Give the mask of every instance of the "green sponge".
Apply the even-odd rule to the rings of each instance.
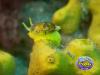
[[[1,67],[0,68],[2,67],[2,69],[0,69],[0,73],[1,73],[0,75],[3,74],[1,75],[14,75],[15,73],[15,61],[13,56],[12,56],[8,53],[1,51],[0,52],[0,63]],[[2,73],[1,72],[2,70]]]
[[[99,57],[100,59],[99,55],[100,51],[99,53],[97,52],[95,44],[90,40],[88,39],[74,39],[76,40],[72,40],[68,45],[65,50],[65,51],[70,53],[68,54],[73,57],[73,63],[77,63],[76,62],[78,59],[79,58],[83,56],[87,56],[93,59],[93,63],[94,63],[93,67],[91,69],[84,71],[86,70],[82,70],[78,68],[76,68],[78,74],[76,75],[99,75],[96,73],[99,73],[100,68],[97,66],[100,66],[100,62],[99,64],[100,60]]]
[[[93,43],[97,43],[96,44],[100,51],[100,10],[97,8],[100,8],[100,0],[89,0],[89,6],[88,7],[90,11],[92,14],[92,20],[91,25],[88,32],[88,37],[95,42]]]
[[[55,12],[53,16],[52,21],[53,23],[60,26],[61,28],[62,33],[67,34],[71,34],[75,32],[75,30],[76,32],[79,27],[81,20],[82,11],[81,8],[81,4],[80,0],[69,0],[69,2],[63,7]]]

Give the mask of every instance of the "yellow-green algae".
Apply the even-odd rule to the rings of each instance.
[[[53,23],[60,26],[62,30],[61,29],[62,33],[67,34],[71,34],[75,32],[76,30],[77,32],[77,28],[78,29],[80,24],[82,11],[81,8],[81,4],[80,0],[69,0],[69,1],[66,5],[55,12],[53,16],[52,21]]]
[[[89,0],[88,3],[89,1],[89,6],[88,6],[90,11],[92,15],[92,20],[91,25],[88,32],[88,37],[96,43],[98,48],[100,48],[100,9],[99,11],[100,5],[100,0]]]

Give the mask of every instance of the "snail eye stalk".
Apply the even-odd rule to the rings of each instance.
[[[29,16],[29,22],[31,26],[33,25],[32,20],[31,16],[30,18]]]
[[[23,22],[22,24],[28,32],[29,30],[30,32],[30,28]],[[31,28],[33,24],[32,22],[32,18],[30,17],[29,17],[29,21]]]
[[[24,22],[22,24],[28,32],[29,30],[30,32],[30,28],[28,27],[27,26]]]

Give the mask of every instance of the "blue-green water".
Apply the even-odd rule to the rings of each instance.
[[[14,75],[27,75],[27,64],[25,60],[21,58],[17,57],[15,58],[16,62],[16,74]]]

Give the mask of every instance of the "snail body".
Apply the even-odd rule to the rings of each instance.
[[[30,38],[34,41],[34,43],[30,57],[29,69],[28,70],[28,75],[64,75],[68,74],[69,75],[73,75],[75,74],[75,70],[71,70],[75,68],[72,67],[74,66],[70,64],[72,63],[69,63],[69,59],[70,57],[63,54],[63,51],[57,49],[58,45],[60,45],[60,42],[61,40],[59,32],[57,31],[59,28],[60,27],[55,28],[57,27],[54,27],[54,25],[47,23],[41,23],[37,24],[33,26],[31,26],[33,27],[27,30],[29,30],[28,34]],[[66,70],[66,69],[70,69],[71,72],[67,71]],[[68,67],[70,67],[71,65],[71,68]],[[56,45],[53,45],[54,44]]]

